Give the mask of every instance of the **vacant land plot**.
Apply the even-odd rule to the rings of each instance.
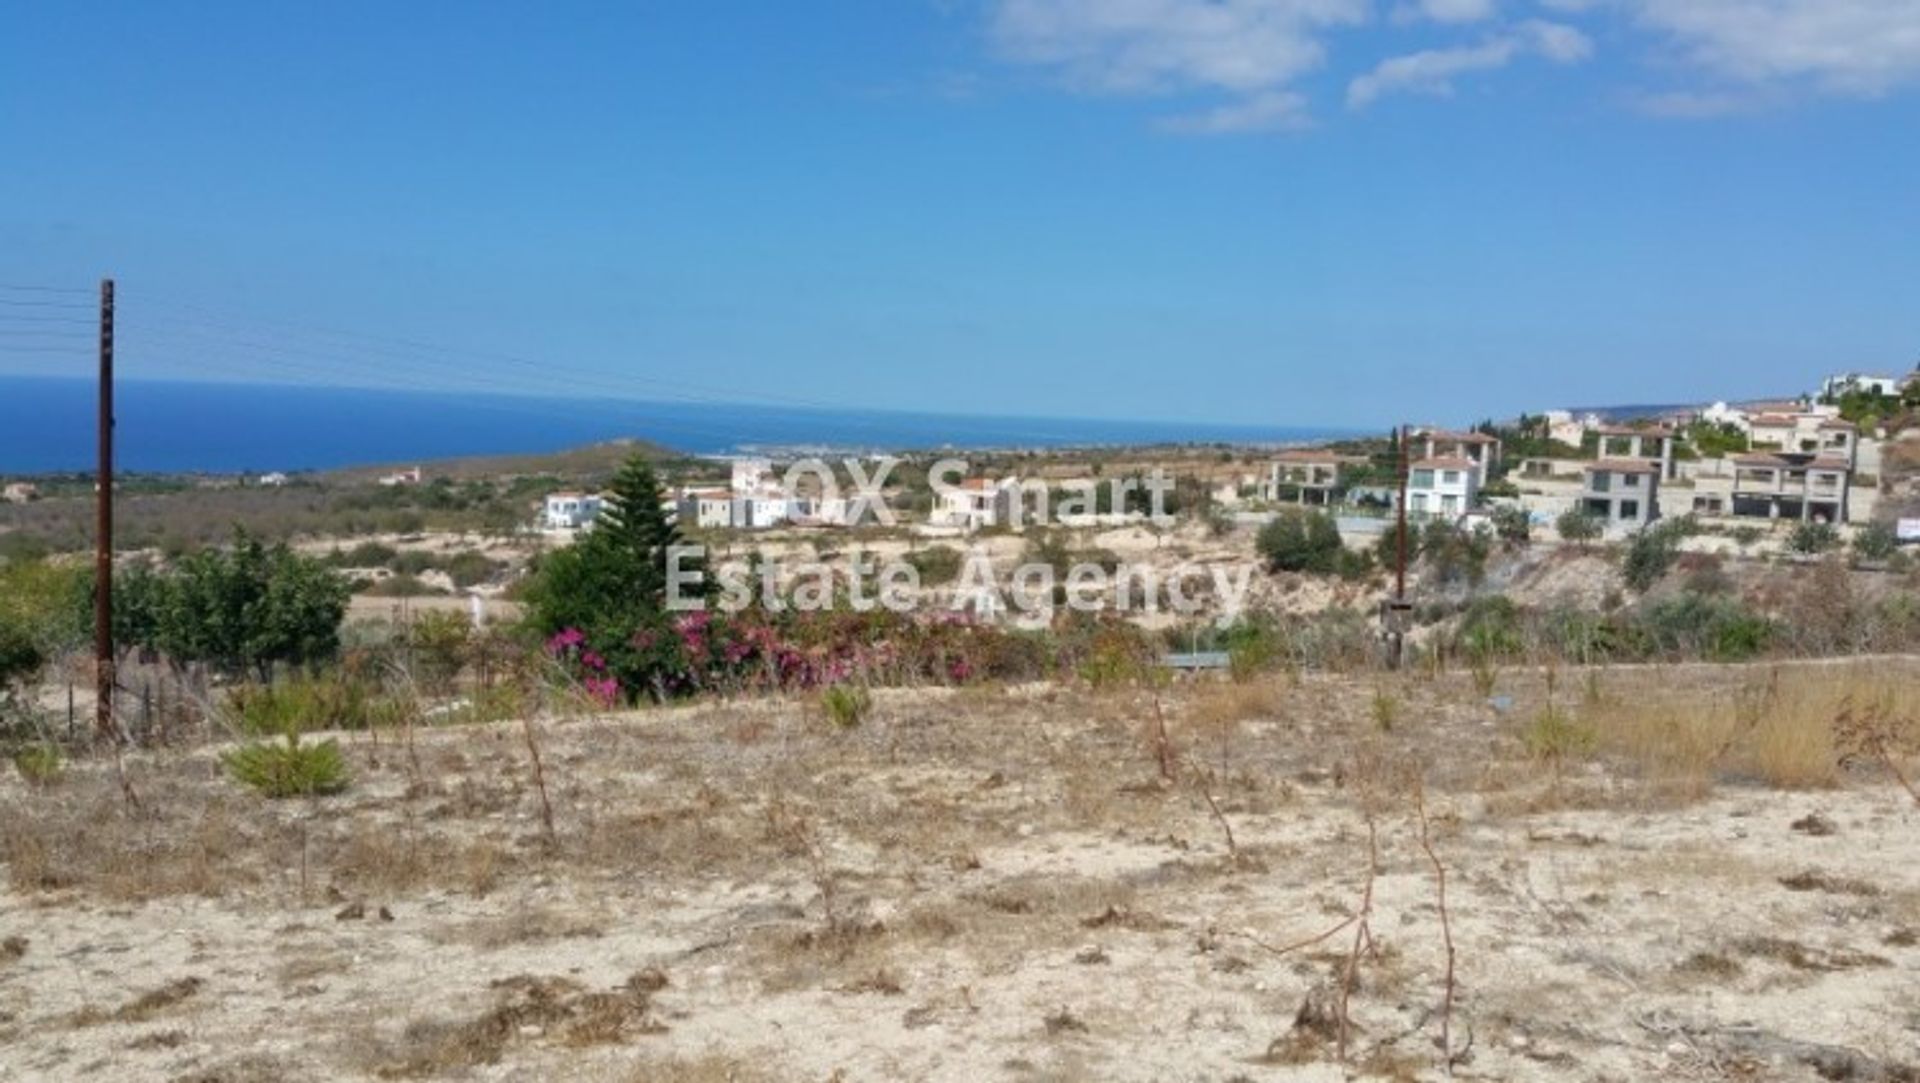
[[[1113,692],[1058,687],[880,692],[858,727],[835,728],[812,700],[763,701],[397,735],[342,735],[354,780],[338,797],[269,802],[227,779],[212,748],[129,755],[130,804],[110,762],[81,764],[40,788],[0,782],[0,1076],[19,1079],[982,1080],[1479,1079],[1914,1079],[1920,1057],[1920,809],[1889,770],[1911,753],[1914,663],[1419,675],[1389,680],[1316,677]]]

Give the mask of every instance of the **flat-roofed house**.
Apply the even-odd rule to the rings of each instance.
[[[708,488],[683,490],[677,502],[677,511],[680,523],[686,526],[709,529],[723,529],[733,526],[734,496],[729,489]]]
[[[1496,437],[1481,432],[1462,432],[1439,429],[1426,429],[1413,431],[1410,452],[1417,451],[1420,457],[1426,459],[1461,458],[1469,461],[1476,476],[1476,485],[1481,488],[1488,484],[1501,460],[1502,442]]]
[[[1473,460],[1459,456],[1443,456],[1418,459],[1410,464],[1407,485],[1407,511],[1410,516],[1452,519],[1464,514],[1474,506],[1478,498],[1480,483],[1477,465]]]
[[[1755,452],[1730,457],[1734,467],[1731,513],[1739,517],[1816,521],[1836,524],[1847,522],[1852,465],[1842,458],[1806,453],[1771,453]]]
[[[1658,493],[1663,474],[1662,463],[1639,458],[1607,459],[1603,458],[1587,465],[1584,471],[1584,482],[1579,506],[1585,513],[1601,520],[1611,529],[1636,529],[1644,527],[1659,516]]]
[[[976,529],[1004,524],[1010,521],[1020,489],[1017,479],[967,478],[941,492],[931,518],[935,524]]]
[[[545,499],[542,514],[542,524],[545,529],[555,531],[575,531],[589,526],[598,516],[603,508],[603,500],[599,495],[573,491],[560,491],[548,495]]]
[[[1284,451],[1274,457],[1266,487],[1268,499],[1279,501],[1290,495],[1298,505],[1329,506],[1338,503],[1345,488],[1345,476],[1353,468],[1367,462],[1364,458],[1344,455],[1322,450],[1297,449]]]
[[[1596,429],[1597,459],[1605,461],[1642,461],[1656,466],[1663,481],[1676,478],[1675,453],[1676,433],[1673,428],[1663,425],[1644,426],[1603,426]]]

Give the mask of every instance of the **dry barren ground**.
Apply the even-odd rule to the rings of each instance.
[[[354,786],[335,798],[270,803],[224,778],[213,749],[135,755],[126,766],[140,809],[128,812],[110,766],[83,763],[44,791],[0,783],[8,887],[0,899],[0,1078],[267,1082],[394,1078],[654,1080],[1253,1080],[1444,1077],[1449,1056],[1458,1079],[1913,1079],[1920,1043],[1920,814],[1880,764],[1843,760],[1815,733],[1810,768],[1784,722],[1765,720],[1810,680],[1819,694],[1914,684],[1914,665],[1846,670],[1674,669],[1559,676],[1554,729],[1542,673],[1500,674],[1492,703],[1464,673],[1377,681],[1316,676],[1122,694],[1050,687],[884,693],[859,728],[834,730],[807,700],[711,705],[536,724],[540,787],[523,725],[420,732],[414,742],[346,735]],[[1717,711],[1730,720],[1690,753],[1672,735]],[[1346,1067],[1339,1065],[1341,991],[1350,970]],[[1447,1011],[1447,936],[1456,948],[1453,1006]],[[1435,863],[1446,872],[1444,926]]]

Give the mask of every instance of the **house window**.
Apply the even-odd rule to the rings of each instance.
[[[1590,487],[1593,492],[1604,493],[1610,491],[1610,475],[1603,472],[1598,472],[1591,475]]]
[[[1412,472],[1411,483],[1412,487],[1416,488],[1431,489],[1434,484],[1434,470],[1416,470]]]
[[[1627,488],[1638,488],[1640,484],[1640,477],[1635,474],[1627,474],[1623,476],[1623,485]]]
[[[1637,520],[1639,516],[1639,502],[1635,500],[1624,500],[1619,503],[1619,515],[1622,520]]]
[[[1450,486],[1459,484],[1460,478],[1460,472],[1452,470],[1447,470],[1442,473],[1442,483]]]
[[[1418,512],[1426,512],[1428,503],[1428,496],[1424,493],[1414,493],[1411,498],[1411,510]]]

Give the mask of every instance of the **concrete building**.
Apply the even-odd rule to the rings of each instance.
[[[1273,460],[1268,478],[1263,486],[1267,499],[1277,501],[1289,498],[1300,505],[1329,506],[1338,503],[1344,489],[1343,480],[1347,472],[1366,461],[1362,458],[1342,455],[1326,451],[1301,449],[1281,452]]]
[[[732,460],[730,486],[734,493],[745,493],[778,485],[778,479],[773,476],[773,467],[771,461],[765,458],[749,457]]]
[[[23,481],[8,483],[0,491],[0,501],[12,504],[26,504],[38,498],[38,487],[32,483]]]
[[[1852,468],[1846,460],[1807,453],[1750,453],[1731,457],[1734,473],[1727,513],[1737,517],[1816,521],[1837,524],[1848,521]]]
[[[1011,521],[1014,505],[1020,494],[1020,483],[1014,478],[995,480],[983,478],[967,478],[939,493],[931,518],[934,524],[974,529],[1005,524]]]
[[[1659,489],[1663,474],[1662,463],[1638,458],[1623,459],[1602,459],[1587,465],[1584,472],[1584,482],[1579,505],[1584,512],[1603,521],[1610,530],[1637,530],[1659,517]]]
[[[1655,466],[1664,481],[1676,478],[1675,453],[1677,438],[1675,430],[1666,426],[1656,425],[1640,427],[1620,426],[1602,426],[1596,430],[1596,458],[1603,461],[1641,461]]]
[[[1410,464],[1407,488],[1407,510],[1410,517],[1454,519],[1464,514],[1476,504],[1481,486],[1478,464],[1473,460],[1460,456],[1445,456],[1419,459]]]
[[[1413,430],[1409,452],[1425,459],[1459,458],[1468,460],[1476,477],[1476,485],[1481,488],[1488,484],[1501,461],[1502,443],[1498,438],[1480,432],[1461,432],[1438,429]]]

